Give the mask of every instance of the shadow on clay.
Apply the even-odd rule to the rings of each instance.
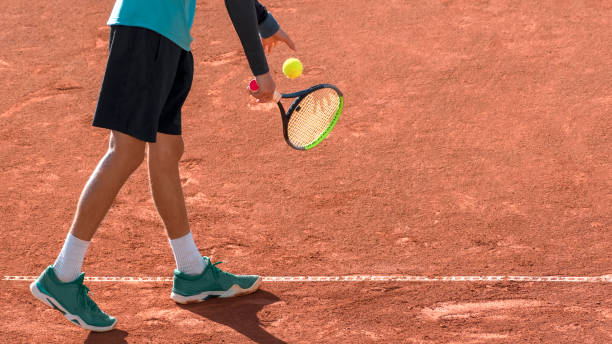
[[[125,338],[128,336],[128,332],[116,329],[114,329],[108,332],[90,332],[88,336],[84,342],[86,344],[104,343],[105,344],[118,344],[127,343]]]
[[[229,327],[242,334],[257,343],[287,343],[276,337],[265,330],[256,314],[265,306],[280,301],[276,295],[264,290],[260,290],[252,294],[229,299],[212,299],[201,303],[182,305],[178,305],[183,309],[187,310],[210,320]]]

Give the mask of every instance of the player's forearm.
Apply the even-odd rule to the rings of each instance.
[[[241,42],[247,59],[253,75],[259,75],[267,73],[269,70],[262,44],[258,32],[258,20],[255,7],[255,0],[225,0],[225,4],[229,15],[232,22]]]

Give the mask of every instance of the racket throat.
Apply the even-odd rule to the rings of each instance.
[[[284,108],[280,102],[280,100],[277,104],[280,111],[282,121],[283,129],[283,135],[286,142],[288,145],[292,146],[291,142],[289,141],[288,132],[288,125],[289,119]]]

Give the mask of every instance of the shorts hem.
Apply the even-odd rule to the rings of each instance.
[[[166,135],[182,135],[182,134],[181,130],[165,130],[160,129],[159,128],[158,133],[168,134]]]
[[[139,140],[146,142],[155,143],[156,141],[156,135],[152,137],[135,133],[123,127],[116,125],[111,125],[103,123],[95,122],[93,122],[91,126],[110,130],[118,131],[122,133],[130,136]]]

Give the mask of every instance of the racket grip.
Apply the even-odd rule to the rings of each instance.
[[[275,90],[273,97],[274,102],[278,103],[281,99],[282,97],[281,93],[277,90]]]

